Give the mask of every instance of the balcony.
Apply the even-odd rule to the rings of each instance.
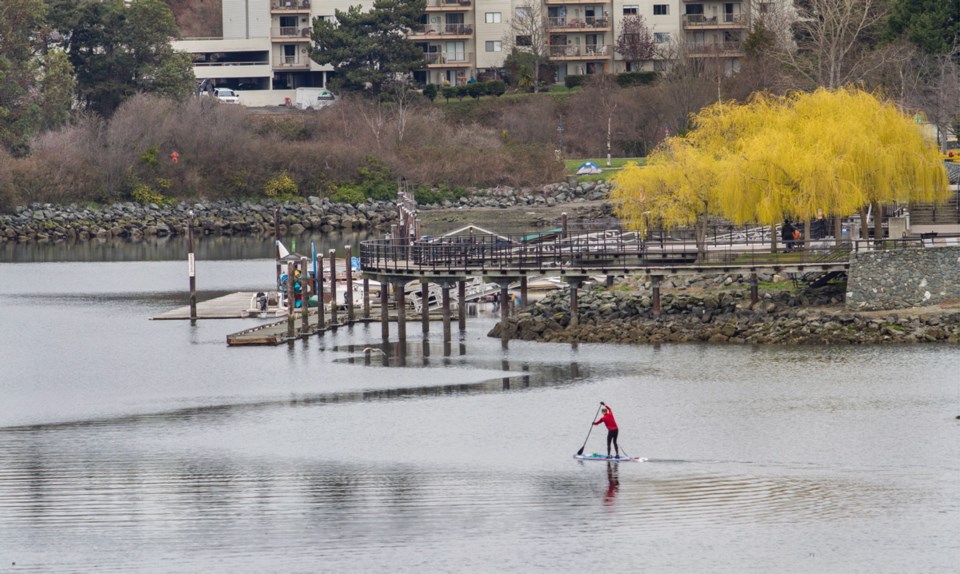
[[[412,39],[455,39],[459,38],[466,39],[473,35],[473,26],[468,24],[428,24],[412,30],[408,36]]]
[[[304,56],[302,57],[294,55],[286,55],[279,58],[274,61],[273,66],[274,69],[290,70],[304,70],[309,69],[312,61],[309,57]]]
[[[312,29],[308,27],[274,27],[271,31],[271,38],[273,42],[310,42]]]
[[[546,5],[605,5],[610,4],[610,0],[544,0]]]
[[[474,60],[474,53],[466,53],[448,54],[444,52],[431,52],[423,54],[427,68],[459,68],[472,67]]]
[[[555,17],[548,18],[547,27],[551,32],[567,32],[590,31],[608,31],[610,28],[610,21],[606,18],[597,18],[591,17],[579,19],[577,18]]]
[[[472,5],[472,0],[427,0],[426,11],[429,12],[461,12],[470,10]]]
[[[304,13],[309,13],[311,8],[311,4],[310,0],[271,0],[271,13],[289,14]]]
[[[714,16],[710,17],[700,14],[685,14],[682,19],[682,24],[685,29],[746,29],[748,25],[748,19],[746,14],[724,14],[719,17]]]
[[[687,45],[687,57],[694,58],[727,57],[738,57],[744,55],[742,43],[734,41],[727,41],[723,42],[692,43]]]
[[[554,46],[550,46],[550,56],[552,60],[557,61],[592,60],[608,60],[613,54],[612,46],[606,45],[594,45],[590,44],[581,46],[572,44],[570,45]]]

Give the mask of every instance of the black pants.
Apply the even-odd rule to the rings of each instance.
[[[608,431],[607,438],[607,447],[608,457],[610,454],[611,441],[615,447],[617,456],[619,456],[619,447],[617,439],[619,431],[620,430],[617,429]]]

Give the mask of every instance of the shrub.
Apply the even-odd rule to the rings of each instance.
[[[499,97],[506,92],[506,85],[504,81],[500,80],[493,80],[485,83],[485,89],[487,94]]]
[[[457,87],[453,86],[444,86],[442,89],[442,94],[445,99],[449,102],[450,99],[457,96]]]
[[[568,75],[565,79],[565,86],[570,89],[581,86],[583,85],[587,77],[583,75]]]
[[[357,169],[357,183],[367,197],[377,200],[395,200],[397,191],[396,184],[397,178],[390,168],[382,160],[368,155]]]
[[[485,92],[485,86],[477,81],[473,83],[467,84],[466,89],[469,96],[475,99],[479,99]]]
[[[449,201],[454,202],[467,195],[466,191],[462,186],[442,184],[433,187],[422,185],[415,188],[415,198],[418,204],[430,205],[431,204],[439,204],[445,201]]]
[[[163,205],[170,202],[169,198],[167,198],[161,193],[155,190],[149,185],[145,183],[140,183],[133,188],[132,195],[134,200],[142,204],[152,204]]]
[[[288,198],[295,197],[299,195],[298,187],[295,181],[288,175],[286,171],[283,172],[267,181],[263,188],[263,192],[267,197],[276,198]]]
[[[367,199],[360,187],[354,184],[341,184],[335,188],[335,190],[330,197],[331,201],[338,203],[348,203],[352,205],[358,205]]]
[[[434,101],[438,94],[438,89],[437,85],[433,84],[427,84],[423,90],[423,95],[432,102]]]
[[[619,86],[623,87],[638,86],[654,83],[658,77],[657,72],[647,71],[642,71],[640,72],[627,72],[616,75],[615,78]]]
[[[465,85],[457,85],[456,88],[456,96],[460,102],[464,97],[468,95],[467,86]]]

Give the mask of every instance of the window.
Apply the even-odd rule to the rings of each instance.
[[[669,5],[665,4],[653,4],[653,15],[669,15]]]
[[[759,13],[764,14],[773,13],[772,2],[761,2],[759,5]]]
[[[498,40],[496,41],[485,41],[485,52],[502,52],[502,42]]]
[[[531,11],[530,7],[526,6],[521,6],[519,7],[515,7],[515,18],[523,20],[529,20],[531,16]]]
[[[638,5],[624,5],[623,10],[623,16],[629,16],[627,15],[633,16],[638,15]]]
[[[485,23],[490,24],[497,24],[501,23],[501,12],[486,12],[485,15]]]
[[[654,38],[654,42],[658,44],[666,43],[670,43],[670,33],[655,33],[653,34]]]
[[[515,46],[526,47],[532,46],[532,39],[530,35],[517,35],[515,38]]]

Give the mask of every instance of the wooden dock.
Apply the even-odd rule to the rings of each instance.
[[[289,321],[287,317],[280,321],[263,324],[228,335],[227,340],[228,346],[274,346],[355,324],[379,322],[380,318],[369,318],[357,317],[351,324],[347,319],[346,312],[339,318],[339,322],[331,325],[328,320],[323,327],[318,329],[317,308],[310,308],[308,312],[306,327],[304,327],[302,313],[298,310]],[[405,320],[409,323],[420,322],[422,316],[408,310]],[[429,316],[429,321],[442,321],[443,317],[440,312],[430,311]],[[388,321],[396,322],[398,318],[395,310],[391,309],[388,313]],[[293,324],[292,336],[290,326],[291,320]]]
[[[232,319],[241,318],[243,312],[249,308],[251,299],[256,294],[253,292],[238,292],[197,303],[197,319]],[[152,318],[154,320],[190,320],[190,306],[188,305],[161,314]]]

